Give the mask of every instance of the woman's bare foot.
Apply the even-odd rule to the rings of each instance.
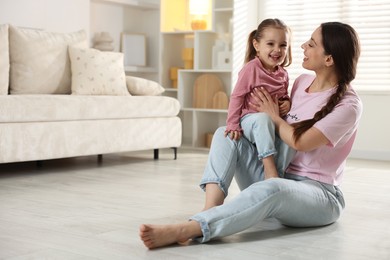
[[[140,227],[139,235],[145,246],[150,249],[166,246],[177,243],[186,243],[190,239],[194,237],[201,236],[202,234],[199,223],[195,221],[184,222],[184,223],[169,225],[150,225],[142,224]]]

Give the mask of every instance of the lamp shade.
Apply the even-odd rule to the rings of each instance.
[[[209,12],[208,11],[209,0],[190,0],[189,3],[189,10],[191,15],[205,15]]]

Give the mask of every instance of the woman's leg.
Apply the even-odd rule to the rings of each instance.
[[[225,127],[220,127],[215,133],[212,142],[208,159],[202,180],[200,185],[206,192],[206,197],[205,210],[222,204],[225,198],[228,194],[228,189],[235,174],[243,175],[239,179],[249,185],[253,183],[265,179],[261,172],[262,166],[257,157],[257,153],[254,146],[246,139],[242,138],[238,141],[234,141],[229,138],[224,138]],[[200,224],[195,221],[187,221],[182,223],[170,225],[141,225],[140,230],[140,236],[146,247],[153,248],[159,247],[175,243],[182,243],[192,238],[202,236],[202,232]]]
[[[273,217],[279,220],[284,224],[299,227],[307,227],[327,225],[337,220],[341,212],[343,206],[340,202],[340,193],[334,192],[334,193],[318,182],[310,180],[298,181],[279,178],[275,178],[264,181],[255,183],[243,191],[233,199],[225,204],[194,215],[190,220],[198,222],[201,228],[202,235],[199,239],[200,242],[206,242],[213,238],[227,236],[244,230],[252,226],[269,217]]]
[[[147,225],[143,224],[140,226],[139,235],[145,246],[151,249],[177,243],[183,244],[192,238],[201,236],[202,232],[199,223],[195,221],[187,221],[182,223],[169,225]]]
[[[264,181],[255,183],[243,191],[232,200],[223,205],[204,211],[193,216],[190,221],[171,225],[141,225],[140,230],[140,236],[144,243],[149,248],[154,248],[176,243],[182,243],[187,241],[192,238],[196,238],[201,242],[206,242],[213,238],[222,237],[237,233],[250,227],[269,217],[273,217],[277,219],[282,223],[290,226],[301,227],[323,226],[332,223],[338,219],[344,206],[344,202],[342,194],[340,190],[334,186],[321,184],[315,181],[309,180],[298,181],[279,178],[275,178]]]
[[[274,124],[268,115],[264,113],[251,113],[243,117],[240,122],[243,129],[244,135],[248,140],[256,145],[259,160],[262,160],[264,167],[265,179],[276,177],[278,177],[277,166],[276,168],[275,162],[274,155],[277,151],[275,147],[275,128]]]

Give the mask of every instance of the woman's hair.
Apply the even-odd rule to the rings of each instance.
[[[359,39],[357,33],[350,25],[338,22],[329,22],[321,24],[322,42],[324,49],[325,55],[331,55],[333,59],[335,71],[338,79],[338,85],[335,93],[331,95],[326,105],[314,115],[313,119],[306,120],[293,124],[294,128],[294,138],[296,142],[302,135],[306,131],[312,127],[315,123],[323,118],[330,113],[341,100],[346,92],[351,81],[355,78],[356,74],[357,63],[360,55],[360,48]]]
[[[254,39],[259,42],[263,35],[265,29],[270,28],[281,29],[285,31],[288,35],[288,48],[286,57],[281,66],[285,67],[290,65],[292,61],[291,46],[291,31],[289,27],[282,21],[278,19],[274,18],[276,19],[266,19],[261,22],[258,26],[257,30],[252,31],[249,35],[248,37],[247,46],[247,51],[245,57],[245,63],[246,63],[253,59],[257,56],[257,52],[253,45],[253,41]]]

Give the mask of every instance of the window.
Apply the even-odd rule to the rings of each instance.
[[[265,1],[263,8],[261,12],[264,18],[281,18],[292,30],[292,40],[293,62],[288,69],[292,81],[300,74],[306,72],[301,66],[303,56],[303,52],[300,46],[308,39],[313,31],[323,22],[334,21],[338,21],[350,24],[356,30],[359,35],[361,47],[361,55],[359,61],[356,79],[351,83],[357,90],[383,90],[390,91],[390,1],[384,0],[291,0],[284,0],[282,1]]]

